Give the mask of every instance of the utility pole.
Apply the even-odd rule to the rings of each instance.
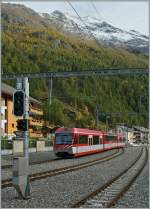
[[[52,74],[50,78],[48,81],[48,118],[50,124],[50,107],[49,106],[51,105],[52,101]]]
[[[52,74],[51,77],[48,81],[48,95],[49,101],[49,105],[51,105],[52,101],[52,84],[53,86],[52,81]]]
[[[140,127],[140,122],[141,110],[142,101],[143,95],[139,95],[140,99],[139,100],[139,111],[138,109],[139,117],[139,125]]]
[[[98,131],[99,127],[99,111],[97,105],[96,107],[96,128]]]
[[[106,133],[108,130],[108,125],[107,114],[106,117]]]

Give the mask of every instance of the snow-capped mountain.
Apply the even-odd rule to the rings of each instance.
[[[67,13],[66,14],[56,10],[50,14],[44,13],[40,14],[40,16],[46,20],[49,24],[53,24],[58,29],[66,33],[70,33],[70,34],[78,36],[82,38],[92,39],[91,32],[97,40],[104,45],[108,47],[122,47],[130,51],[139,52],[143,53],[148,56],[148,41],[149,41],[148,37],[134,30],[126,31],[116,27],[101,19],[96,18],[91,16],[82,17],[81,20],[78,16],[73,16]]]

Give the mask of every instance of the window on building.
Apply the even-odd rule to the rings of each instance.
[[[99,136],[93,136],[93,145],[99,144]]]
[[[14,128],[14,124],[12,124],[13,129]]]
[[[85,135],[80,135],[79,138],[79,144],[87,144],[88,142],[88,137]]]

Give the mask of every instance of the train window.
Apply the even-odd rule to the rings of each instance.
[[[88,137],[85,135],[80,135],[79,138],[79,144],[87,144],[88,142]]]
[[[102,138],[102,136],[100,136],[100,144],[102,144],[103,143]]]
[[[106,140],[109,141],[115,140],[116,136],[112,135],[106,135]]]
[[[123,141],[122,140],[122,138],[119,138],[119,142]]]
[[[77,135],[74,135],[74,138],[73,142],[74,144],[78,144],[78,139]]]
[[[126,140],[125,136],[124,138],[123,136],[123,142],[127,141]]]
[[[93,136],[93,145],[99,144],[99,136]]]
[[[64,134],[66,133],[57,133],[56,135],[55,144],[72,144],[72,135],[68,133]]]

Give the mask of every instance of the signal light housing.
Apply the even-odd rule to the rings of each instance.
[[[13,98],[13,112],[15,116],[23,116],[24,112],[24,103],[25,95],[24,91],[20,90],[18,90],[14,93]]]
[[[27,131],[28,127],[28,120],[26,119],[19,119],[21,120],[17,120],[17,129],[20,131]]]

